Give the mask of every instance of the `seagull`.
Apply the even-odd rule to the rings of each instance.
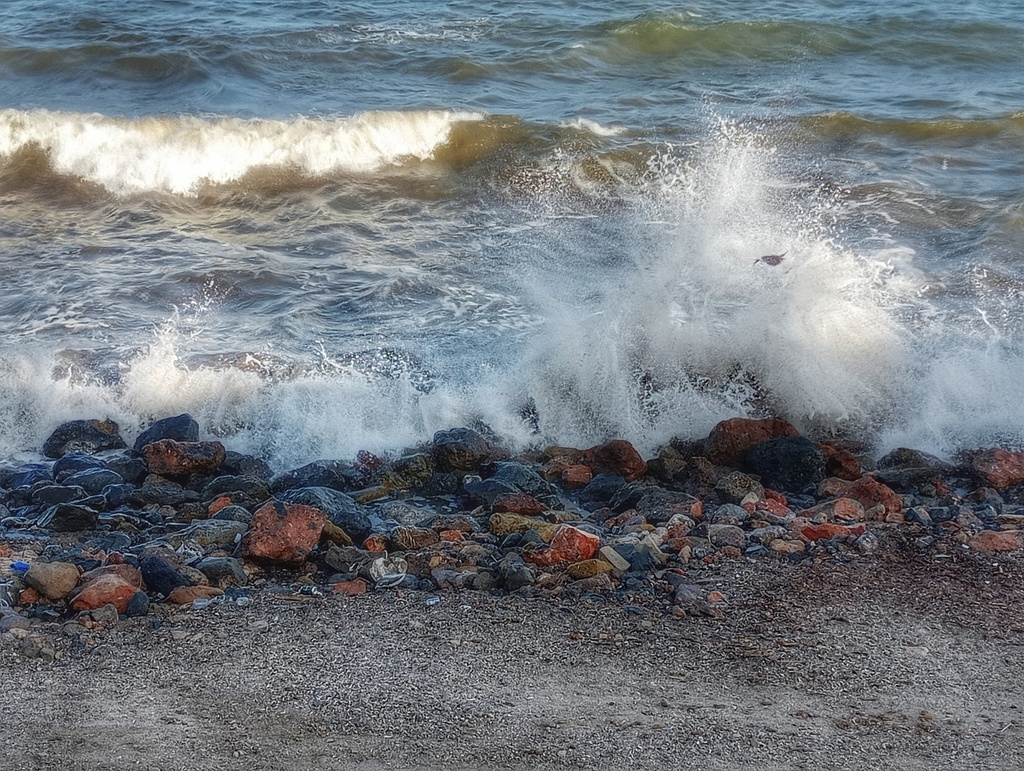
[[[767,255],[760,257],[754,261],[754,265],[760,262],[772,266],[776,266],[780,264],[785,256],[789,252],[783,252],[782,254],[772,255]]]

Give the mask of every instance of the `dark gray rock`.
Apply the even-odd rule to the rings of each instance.
[[[149,590],[165,596],[169,595],[174,589],[180,586],[191,586],[192,582],[162,557],[154,554],[150,554],[141,558],[139,567],[145,583]]]
[[[741,472],[732,472],[721,478],[715,486],[715,490],[723,502],[734,504],[740,504],[745,497],[750,494],[756,495],[759,500],[764,498],[764,488],[762,484],[748,475]]]
[[[524,562],[520,555],[512,553],[505,556],[498,564],[498,572],[507,590],[511,592],[533,584],[535,580],[535,574],[532,568]]]
[[[47,466],[40,464],[27,464],[12,472],[7,481],[6,486],[12,491],[27,488],[40,482],[50,482],[54,480],[50,470]]]
[[[339,527],[355,541],[361,542],[373,532],[367,510],[345,493],[326,487],[307,487],[287,490],[276,495],[277,500],[311,506],[324,512],[333,524]]]
[[[119,425],[113,421],[85,420],[76,420],[61,424],[44,442],[43,453],[47,458],[60,458],[71,452],[94,453],[104,450],[122,449],[127,446],[119,434]]]
[[[533,469],[521,463],[508,461],[497,463],[495,472],[491,478],[504,482],[513,486],[524,493],[539,498],[558,494],[557,489],[545,480]]]
[[[811,440],[798,436],[785,436],[776,438],[760,444],[748,451],[743,458],[744,468],[750,473],[758,475],[765,486],[776,490],[798,492],[809,485],[819,483],[825,476],[825,458]]]
[[[140,590],[133,594],[126,609],[125,616],[132,617],[143,616],[147,614],[149,609],[150,601],[146,592]]]
[[[657,486],[649,485],[643,489],[643,494],[634,506],[638,514],[644,516],[649,523],[657,525],[666,522],[675,515],[681,513],[688,516],[692,505],[698,502],[698,499],[691,495],[685,493],[667,490]]]
[[[180,442],[197,442],[199,438],[199,425],[189,414],[184,414],[176,416],[165,418],[156,421],[138,436],[133,446],[134,452],[141,452],[144,447],[150,443],[164,439],[169,439]]]
[[[582,504],[598,504],[602,506],[608,504],[615,495],[626,483],[624,478],[618,474],[608,473],[595,475],[588,484],[580,491],[579,498]]]
[[[76,473],[91,469],[102,469],[106,468],[103,461],[94,456],[78,452],[72,452],[64,456],[55,462],[52,471],[54,479],[61,484],[65,483],[66,478]]]
[[[32,494],[31,499],[33,503],[42,506],[51,506],[62,503],[66,503],[82,499],[86,497],[87,493],[82,487],[61,485],[46,485],[35,490]]]
[[[238,587],[246,586],[248,582],[248,577],[240,560],[230,557],[208,557],[199,561],[195,566],[200,571],[208,578],[211,584],[218,585],[224,580],[228,581]]]
[[[707,516],[707,522],[711,524],[734,525],[740,526],[746,523],[750,519],[750,515],[746,510],[739,506],[734,504],[724,504],[718,507]]]
[[[136,484],[148,473],[148,467],[145,461],[130,451],[102,452],[99,457],[108,469],[120,475],[125,484]]]
[[[273,472],[270,466],[263,460],[258,458],[233,451],[227,450],[221,468],[230,475],[254,477],[266,481],[270,480],[273,476]]]
[[[519,493],[518,488],[507,482],[492,478],[482,480],[469,481],[463,485],[463,491],[470,500],[475,503],[490,506],[500,497],[506,495],[513,495]]]
[[[303,488],[328,488],[344,491],[358,488],[364,480],[361,472],[350,464],[335,460],[318,460],[299,468],[284,472],[272,480],[271,491],[275,494],[288,490]]]
[[[99,515],[94,509],[71,503],[60,503],[47,509],[36,521],[37,526],[50,529],[55,532],[70,532],[95,529]]]
[[[258,477],[244,475],[240,476],[227,475],[214,478],[202,488],[201,495],[202,499],[209,501],[221,496],[233,493],[240,493],[260,503],[269,498],[271,494],[270,489],[266,481]]]
[[[123,484],[123,478],[115,472],[105,468],[89,468],[77,472],[68,476],[64,479],[63,484],[80,486],[88,493],[92,495],[99,494],[106,486]]]
[[[450,430],[437,432],[433,439],[433,455],[438,468],[443,471],[475,471],[487,460],[491,451],[487,441],[480,433],[468,428],[455,428]]]
[[[235,505],[229,505],[219,510],[212,518],[218,520],[226,520],[240,522],[248,524],[251,523],[253,513],[241,506]]]

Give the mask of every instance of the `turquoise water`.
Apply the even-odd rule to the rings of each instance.
[[[0,45],[0,455],[34,450],[57,419],[112,416],[131,431],[154,416],[189,409],[212,432],[282,463],[400,448],[448,425],[482,421],[514,442],[587,443],[623,435],[649,450],[672,436],[696,435],[734,414],[780,413],[812,433],[858,437],[880,448],[908,443],[942,453],[989,442],[1024,443],[1021,332],[1024,240],[1024,7],[1019,3],[851,2],[555,3],[93,2],[9,2]],[[757,258],[784,253],[778,266]]]

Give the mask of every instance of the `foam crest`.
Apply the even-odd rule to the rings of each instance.
[[[184,195],[195,194],[202,186],[236,182],[252,171],[269,168],[295,171],[313,177],[342,172],[367,173],[410,160],[428,160],[436,148],[445,143],[453,127],[460,122],[479,120],[481,115],[446,111],[368,112],[350,118],[331,120],[296,119],[287,121],[197,118],[188,116],[129,119],[97,115],[36,110],[28,111],[0,110],[0,158],[9,157],[21,150],[42,148],[55,172],[88,180],[120,196],[152,191]]]

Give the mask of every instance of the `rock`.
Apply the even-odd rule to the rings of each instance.
[[[1021,536],[1021,531],[1001,531],[983,530],[972,537],[969,542],[970,547],[976,551],[986,553],[996,553],[1017,551],[1024,546]]]
[[[211,519],[240,522],[248,525],[251,521],[252,517],[252,513],[243,507],[229,504],[217,510]]]
[[[864,507],[859,501],[852,498],[842,497],[835,500],[825,502],[804,511],[800,515],[806,518],[811,518],[821,514],[830,520],[840,522],[858,522],[866,520],[866,513]]]
[[[534,470],[525,464],[511,461],[504,461],[496,464],[496,469],[492,478],[509,484],[519,491],[534,497],[542,497],[556,494],[557,490]]]
[[[524,559],[535,564],[546,566],[557,566],[590,559],[600,547],[600,537],[584,531],[569,525],[562,525],[557,527],[554,535],[549,545],[545,548],[524,554]]]
[[[212,475],[220,468],[225,456],[225,447],[219,442],[179,442],[172,439],[161,439],[144,446],[142,452],[151,473],[163,476],[184,476],[194,474]]]
[[[433,440],[433,457],[440,470],[474,471],[489,458],[491,450],[487,440],[477,432],[467,428],[457,428],[435,433]]]
[[[113,604],[109,603],[92,610],[88,613],[93,621],[100,624],[105,629],[111,629],[116,627],[119,621],[119,615],[121,611]]]
[[[53,477],[59,484],[63,484],[66,478],[76,473],[91,469],[106,469],[104,462],[94,456],[79,452],[70,452],[55,462],[52,471]]]
[[[497,513],[513,513],[525,516],[538,516],[548,509],[545,505],[532,496],[524,493],[511,493],[502,495],[495,499],[492,510]]]
[[[270,466],[262,459],[227,449],[221,469],[227,474],[235,476],[242,476],[260,479],[269,485],[269,481],[273,476],[273,472]]]
[[[140,569],[145,583],[149,590],[165,596],[169,595],[174,589],[180,586],[187,586],[192,583],[166,559],[158,554],[148,554],[140,559]]]
[[[432,456],[424,453],[420,453],[399,458],[390,464],[383,474],[386,485],[393,489],[400,490],[409,490],[422,487],[431,480],[435,472],[435,464]]]
[[[150,601],[148,596],[145,592],[140,590],[134,593],[125,611],[125,615],[131,617],[143,616],[147,614],[149,609]]]
[[[629,442],[624,440],[613,440],[585,450],[583,454],[583,464],[589,467],[595,475],[607,473],[618,474],[627,482],[632,482],[644,476],[647,471],[647,465],[643,458]]]
[[[283,502],[310,506],[324,512],[333,524],[339,527],[356,542],[361,542],[372,533],[371,523],[366,509],[344,493],[327,487],[306,487],[289,489],[276,495],[277,499]]]
[[[11,490],[18,490],[30,487],[40,482],[53,482],[53,477],[50,470],[47,466],[40,464],[27,464],[12,472],[6,482],[7,487]]]
[[[242,542],[243,554],[248,558],[293,564],[302,564],[319,540],[327,516],[322,510],[301,504],[269,502],[254,513],[250,531]]]
[[[786,421],[771,418],[761,419],[735,418],[719,422],[708,435],[706,456],[713,464],[736,468],[745,454],[755,446],[779,437],[795,437],[800,434],[795,427]]]
[[[780,525],[769,525],[763,527],[757,528],[747,533],[747,540],[752,543],[766,545],[777,539],[786,539],[788,532],[786,528]]]
[[[337,582],[332,585],[332,590],[334,594],[345,594],[346,596],[353,597],[367,593],[368,587],[367,582],[360,578],[356,578],[351,580]]]
[[[513,496],[521,493],[513,484],[498,479],[490,478],[485,480],[475,479],[466,482],[463,486],[463,491],[472,502],[492,507],[498,499],[507,496]]]
[[[328,519],[324,524],[321,537],[327,541],[342,546],[351,546],[353,543],[351,537],[342,529]]]
[[[87,582],[72,601],[71,605],[74,610],[79,611],[94,610],[108,605],[113,605],[119,614],[127,614],[133,598],[139,592],[139,588],[115,573],[106,573],[99,575]]]
[[[363,474],[349,464],[342,461],[330,460],[318,460],[294,470],[287,471],[274,478],[271,484],[271,491],[275,494],[288,490],[304,488],[326,488],[341,491],[354,489],[362,485]]]
[[[37,526],[50,529],[55,532],[69,532],[91,530],[97,526],[98,518],[98,512],[88,507],[71,503],[62,503],[49,507],[36,521]]]
[[[603,559],[590,559],[574,563],[568,566],[567,571],[570,577],[575,580],[583,580],[601,574],[610,574],[614,571],[614,567],[609,563]]]
[[[700,504],[699,499],[686,493],[667,490],[651,485],[637,491],[640,495],[635,505],[635,511],[649,522],[655,524],[665,523],[677,515],[691,516],[694,512],[694,507]],[[618,511],[620,496],[616,495],[612,502],[613,508]]]
[[[35,504],[47,507],[62,503],[66,503],[82,499],[87,497],[87,493],[82,487],[61,485],[46,485],[35,490],[32,494],[32,500]]]
[[[848,450],[838,445],[830,443],[823,443],[818,447],[825,459],[826,472],[827,476],[834,477],[850,481],[856,480],[862,476],[861,464],[855,456]]]
[[[752,494],[759,500],[765,497],[764,487],[749,475],[734,471],[721,478],[714,488],[722,501],[732,504],[740,504],[747,496]]]
[[[568,466],[562,470],[560,476],[562,483],[566,489],[571,490],[581,489],[587,486],[593,478],[593,473],[589,466],[579,464]]]
[[[107,469],[118,474],[124,483],[133,485],[146,475],[148,470],[144,460],[133,452],[125,451],[104,452],[102,458]]]
[[[805,550],[805,546],[803,542],[794,540],[784,539],[774,539],[769,542],[768,546],[773,552],[784,555],[803,554]]]
[[[521,556],[515,553],[507,554],[499,563],[498,572],[506,588],[510,593],[531,585],[536,581],[534,570],[525,563]]]
[[[804,437],[794,436],[783,436],[760,444],[749,450],[743,455],[743,466],[751,473],[758,475],[766,486],[785,491],[798,492],[808,485],[820,483],[825,477],[825,458],[813,443]]]
[[[833,523],[808,523],[800,527],[799,531],[801,536],[809,541],[814,541],[833,538],[839,536],[843,537],[848,536],[858,536],[864,533],[866,529],[864,525],[860,524],[856,526],[846,526]]]
[[[418,550],[439,542],[440,538],[437,532],[431,529],[400,526],[393,529],[389,538],[389,547],[394,550]]]
[[[714,546],[719,548],[730,546],[740,549],[744,548],[746,544],[746,535],[740,527],[730,524],[713,524],[709,526],[709,538]]]
[[[917,450],[905,448],[896,448],[879,460],[877,464],[878,469],[909,468],[926,468],[932,471],[935,476],[954,472],[954,467],[935,456]]]
[[[15,629],[20,630],[28,630],[32,627],[29,619],[10,608],[0,605],[0,634],[8,632]]]
[[[607,504],[626,483],[625,478],[618,474],[605,473],[595,475],[580,493],[579,498],[582,503]]]
[[[177,416],[165,418],[155,421],[144,431],[137,438],[133,446],[135,452],[141,453],[145,446],[156,441],[168,439],[178,442],[197,442],[199,438],[199,425],[189,414],[182,414]]]
[[[890,488],[870,476],[864,476],[842,488],[841,495],[859,502],[866,511],[878,505],[883,506],[886,514],[899,514],[903,507],[902,498]]]
[[[223,519],[210,519],[197,521],[173,535],[171,542],[179,544],[185,541],[193,541],[203,548],[214,546],[230,548],[250,529],[246,523]]]
[[[128,447],[119,434],[119,424],[109,420],[74,420],[62,424],[44,441],[43,452],[46,457],[58,459],[71,452],[91,454],[104,450],[121,449]]]
[[[242,495],[253,501],[261,503],[269,498],[271,494],[268,484],[261,478],[249,475],[223,475],[213,479],[202,488],[201,496],[204,501],[211,501],[223,496]]]
[[[746,509],[734,504],[725,504],[718,507],[707,516],[707,522],[712,524],[727,525],[742,525],[750,520],[750,514]]]
[[[183,586],[175,588],[167,597],[166,601],[172,604],[183,605],[189,604],[199,599],[211,599],[223,595],[224,591],[219,588],[211,586]]]
[[[324,562],[331,568],[340,573],[349,573],[368,563],[370,558],[367,552],[356,547],[332,546],[324,556]]]
[[[60,600],[67,596],[78,583],[80,574],[76,565],[64,562],[36,562],[32,563],[25,576],[25,582],[44,596],[51,600]]]
[[[101,493],[103,489],[109,485],[120,485],[124,483],[123,478],[117,473],[105,468],[92,468],[79,471],[64,478],[63,484],[70,486],[79,486],[92,496]]]
[[[1024,481],[1024,452],[1010,451],[999,449],[988,449],[975,454],[971,459],[971,471],[985,484],[1000,491]]]
[[[115,564],[109,564],[83,573],[80,580],[83,586],[96,579],[104,575],[117,575],[137,589],[141,588],[143,584],[143,578],[140,570],[132,565],[124,563],[117,563]]]
[[[524,533],[531,530],[537,532],[544,541],[550,541],[554,536],[557,526],[544,520],[526,517],[516,514],[495,514],[491,516],[489,522],[490,530],[495,536],[503,537],[513,533]]]
[[[615,549],[611,545],[602,547],[599,551],[600,558],[609,563],[613,568],[615,574],[620,575],[630,570],[630,562]]]

